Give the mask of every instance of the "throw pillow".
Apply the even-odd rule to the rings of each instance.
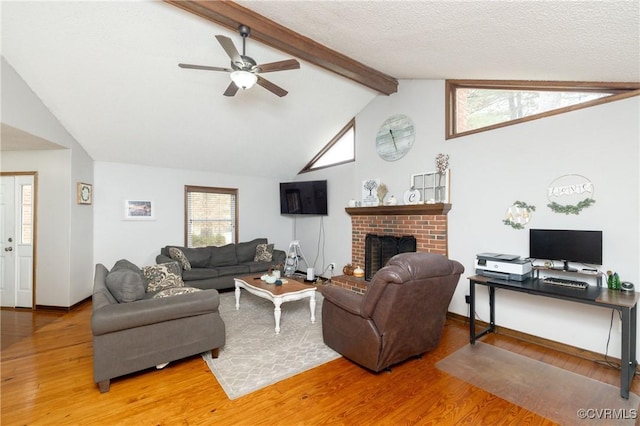
[[[256,247],[256,251],[254,259],[254,262],[258,262],[263,261],[270,262],[273,258],[273,254],[274,244],[258,244]]]
[[[144,296],[146,288],[146,284],[145,279],[140,269],[136,267],[137,271],[133,269],[123,268],[118,269],[114,267],[106,276],[105,283],[109,291],[119,303],[127,303],[142,299]]]
[[[143,267],[143,273],[147,283],[146,292],[153,292],[174,287],[184,287],[184,283],[181,276],[181,268],[178,262],[170,262],[149,266]]]
[[[210,251],[210,247],[204,247],[192,248],[177,246],[167,246],[165,254],[170,257],[168,250],[172,247],[175,247],[182,251],[189,262],[192,268],[202,268],[207,267],[211,253]]]
[[[176,287],[172,288],[168,288],[157,293],[153,296],[153,299],[163,298],[168,297],[197,292],[202,291],[201,289],[192,287]]]
[[[183,270],[191,270],[191,265],[189,261],[183,252],[179,249],[175,247],[171,247],[168,251],[171,258],[179,262]]]
[[[256,250],[256,245],[264,243],[264,244],[268,243],[267,238],[256,238],[256,239],[246,242],[237,243],[236,248],[237,262],[239,263],[252,262],[254,258]]]
[[[139,273],[142,273],[141,269],[136,265],[129,261],[125,259],[120,259],[115,263],[110,272],[113,272],[119,270],[126,269],[135,271]]]

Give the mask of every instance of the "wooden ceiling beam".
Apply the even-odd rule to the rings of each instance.
[[[251,28],[251,38],[274,48],[332,72],[386,95],[397,92],[398,81],[394,78],[354,60],[349,57],[322,45],[271,20],[231,1],[175,0],[163,0],[166,2],[210,21],[236,31],[241,24]]]

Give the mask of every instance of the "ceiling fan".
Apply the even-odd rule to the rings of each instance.
[[[238,30],[243,39],[241,56],[230,38],[222,35],[215,35],[216,38],[231,60],[230,68],[196,65],[179,63],[178,66],[184,68],[204,70],[229,72],[232,81],[224,93],[225,96],[234,96],[240,88],[247,89],[253,87],[256,83],[280,97],[287,95],[287,91],[267,80],[259,75],[264,73],[295,69],[299,69],[300,65],[297,60],[291,59],[264,64],[257,64],[254,59],[246,55],[245,49],[246,39],[250,34],[250,28],[245,25],[239,25]]]

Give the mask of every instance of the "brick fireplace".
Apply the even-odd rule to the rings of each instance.
[[[385,266],[390,258],[397,254],[407,252],[416,252],[416,238],[412,235],[395,236],[389,235],[379,235],[367,233],[365,240],[365,263],[364,261],[365,280],[370,280],[378,270]]]
[[[350,207],[344,210],[351,216],[352,226],[352,265],[364,267],[365,261],[365,239],[367,234],[387,235],[399,237],[410,235],[416,237],[416,251],[437,253],[448,256],[448,225],[447,214],[451,208],[451,204],[419,204],[413,205],[366,207]],[[335,277],[334,283],[361,293],[366,287],[366,283],[361,279]]]

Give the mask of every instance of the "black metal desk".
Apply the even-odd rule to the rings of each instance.
[[[621,356],[621,369],[620,394],[623,398],[628,399],[630,386],[637,366],[636,351],[636,325],[638,293],[634,292],[628,293],[601,287],[591,286],[586,290],[581,290],[561,287],[543,283],[540,279],[534,278],[521,282],[504,280],[482,276],[475,275],[468,278],[470,282],[470,312],[469,316],[470,330],[470,343],[474,345],[476,340],[488,333],[495,331],[495,288],[525,293],[618,310],[622,317]],[[488,327],[476,333],[475,308],[475,284],[486,285],[489,291],[490,318]]]

